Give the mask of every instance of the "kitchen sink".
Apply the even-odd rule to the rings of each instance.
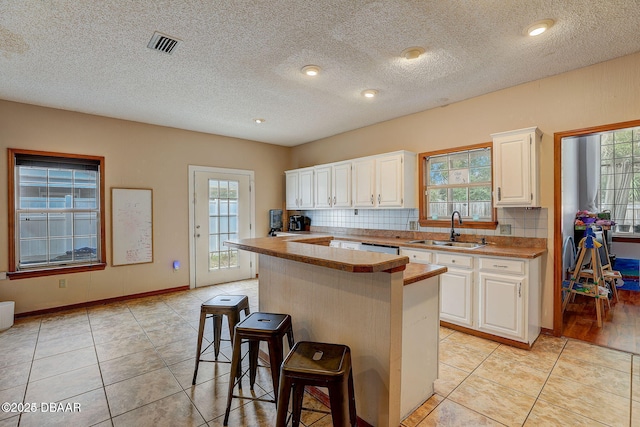
[[[439,247],[437,246],[450,247],[458,247],[462,248],[473,249],[485,246],[485,245],[479,243],[469,242],[453,242],[449,241],[429,240],[415,240],[407,242],[410,244],[421,244],[427,246],[434,246]]]

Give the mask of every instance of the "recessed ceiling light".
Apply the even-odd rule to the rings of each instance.
[[[401,56],[408,60],[418,59],[421,55],[425,53],[425,49],[421,47],[416,46],[414,47],[410,47],[406,49],[401,52]]]
[[[320,67],[319,67],[315,65],[307,65],[302,68],[301,71],[308,76],[316,76],[318,75],[320,71]]]
[[[260,124],[265,122],[267,120],[263,118],[255,118],[254,121],[256,124]]]
[[[554,21],[550,19],[546,19],[544,20],[538,21],[532,24],[525,29],[525,34],[532,36],[536,36],[541,34],[553,26]]]
[[[374,89],[368,89],[361,92],[362,96],[366,97],[367,98],[374,98],[378,93],[378,91]]]

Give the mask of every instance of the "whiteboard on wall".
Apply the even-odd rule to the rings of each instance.
[[[112,265],[116,266],[147,263],[153,262],[153,222],[152,189],[111,188],[111,205]]]

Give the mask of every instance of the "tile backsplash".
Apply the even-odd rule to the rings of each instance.
[[[301,213],[311,218],[311,226],[330,227],[339,227],[363,229],[396,230],[409,231],[411,221],[418,221],[419,211],[415,209],[331,209],[327,210],[310,210]],[[546,208],[536,209],[514,208],[498,208],[498,215],[499,227],[495,230],[485,230],[467,229],[456,227],[456,231],[462,234],[546,238],[548,234],[548,212]],[[426,232],[448,232],[450,228],[432,227],[420,227],[415,231]],[[500,225],[510,225],[510,234],[501,234]]]

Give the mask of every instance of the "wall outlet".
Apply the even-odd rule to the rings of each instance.
[[[418,225],[417,221],[409,221],[409,229],[412,231],[417,231],[418,229]]]
[[[511,235],[511,225],[509,224],[503,224],[499,226],[499,233],[502,235]]]
[[[6,272],[0,272],[0,280],[5,280],[7,279],[7,275]]]
[[[66,288],[67,286],[67,284],[66,279],[59,279],[59,288]]]

